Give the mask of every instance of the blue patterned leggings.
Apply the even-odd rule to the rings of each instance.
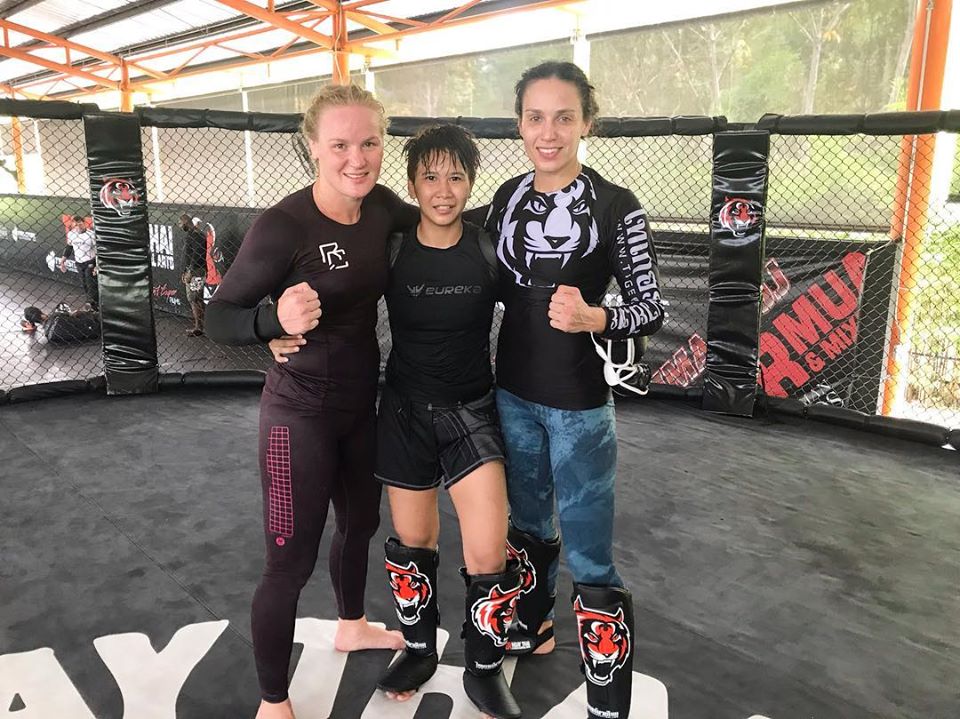
[[[576,583],[624,587],[613,563],[612,546],[614,511],[614,488],[617,459],[614,407],[612,397],[603,407],[587,410],[562,410],[527,401],[499,387],[496,396],[507,452],[507,479],[511,521],[516,528],[545,540],[553,539],[558,533],[554,509],[556,505],[566,562]],[[549,572],[548,583],[552,594],[556,589],[557,562]]]

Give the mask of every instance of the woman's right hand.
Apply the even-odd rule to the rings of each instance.
[[[277,314],[279,322],[287,335],[302,335],[318,326],[321,313],[320,301],[318,295],[306,281],[285,289],[277,304]]]
[[[279,338],[269,341],[269,347],[274,359],[278,363],[285,363],[290,360],[286,355],[295,353],[299,351],[300,346],[304,345],[307,341],[300,335],[285,335]]]

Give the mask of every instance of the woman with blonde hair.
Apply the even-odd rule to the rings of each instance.
[[[366,623],[364,605],[369,541],[379,527],[380,484],[374,479],[375,443],[375,406],[380,357],[376,335],[377,305],[387,283],[386,239],[394,227],[415,224],[417,214],[387,188],[377,184],[383,156],[384,110],[369,92],[354,86],[328,86],[317,93],[303,119],[302,131],[316,165],[316,181],[265,210],[252,226],[207,311],[207,334],[216,341],[233,345],[264,343],[282,336],[294,336],[304,343],[288,362],[270,367],[261,399],[259,449],[267,562],[252,605],[252,637],[262,700],[257,719],[291,719],[294,715],[288,696],[288,673],[299,593],[313,571],[330,502],[335,507],[335,528],[328,565],[339,617],[335,645],[340,651],[404,647],[401,635]],[[268,294],[274,302],[260,304]]]

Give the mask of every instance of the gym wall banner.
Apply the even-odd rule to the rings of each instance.
[[[71,284],[79,284],[72,259],[67,262],[68,277],[61,276],[56,258],[62,256],[66,248],[66,221],[77,214],[89,220],[90,206],[88,198],[20,195],[0,195],[0,269],[16,270]]]
[[[709,237],[705,234],[698,234],[666,231],[658,232],[654,226],[654,240],[658,263],[658,274],[664,306],[666,320],[660,330],[648,340],[644,360],[652,370],[662,366],[673,358],[678,347],[698,346],[698,357],[705,356],[706,344],[709,254]],[[680,384],[654,378],[655,382],[662,384]]]
[[[180,214],[187,214],[195,220],[207,238],[206,294],[208,299],[219,284],[223,274],[232,262],[247,230],[261,210],[253,208],[157,203],[149,203],[149,238],[153,305],[155,309],[190,317],[190,309],[185,300],[181,266],[185,234],[179,224]],[[90,204],[88,198],[15,195],[0,195],[0,268],[21,271],[79,287],[74,260],[68,259],[64,265],[65,273],[61,273],[59,260],[66,248],[66,220],[77,214],[89,218]]]
[[[895,247],[892,243],[861,243],[837,240],[819,240],[767,237],[764,279],[761,288],[761,320],[759,342],[759,383],[770,396],[798,398],[808,403],[826,401],[847,406],[858,385],[871,385],[870,375],[875,375],[872,387],[878,386],[880,365],[876,360],[883,352],[886,312]],[[672,352],[658,365],[659,357],[650,357],[654,383],[690,387],[701,377],[706,365],[706,338],[695,332],[675,343]],[[699,291],[685,291],[682,300],[686,313],[704,312],[708,300],[706,287]],[[665,296],[670,298],[669,321],[677,305],[668,282],[664,282]]]
[[[191,313],[181,279],[183,250],[186,235],[180,226],[180,215],[187,214],[204,235],[207,243],[205,289],[205,299],[209,300],[238,251],[245,234],[261,209],[219,206],[185,205],[166,203],[151,203],[149,231],[150,252],[153,280],[152,293],[154,309],[190,317]]]

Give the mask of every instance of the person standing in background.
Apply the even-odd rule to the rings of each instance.
[[[188,214],[182,214],[179,219],[181,228],[185,234],[181,265],[182,271],[181,280],[184,285],[187,300],[190,306],[194,322],[194,326],[186,331],[187,336],[195,337],[203,334],[204,314],[204,284],[206,272],[206,258],[207,252],[206,237]]]
[[[94,311],[99,311],[99,293],[96,263],[96,240],[92,228],[88,226],[86,218],[76,214],[68,222],[67,237],[66,242],[72,248],[73,256],[85,296]],[[60,272],[66,272],[66,254],[60,260]]]

